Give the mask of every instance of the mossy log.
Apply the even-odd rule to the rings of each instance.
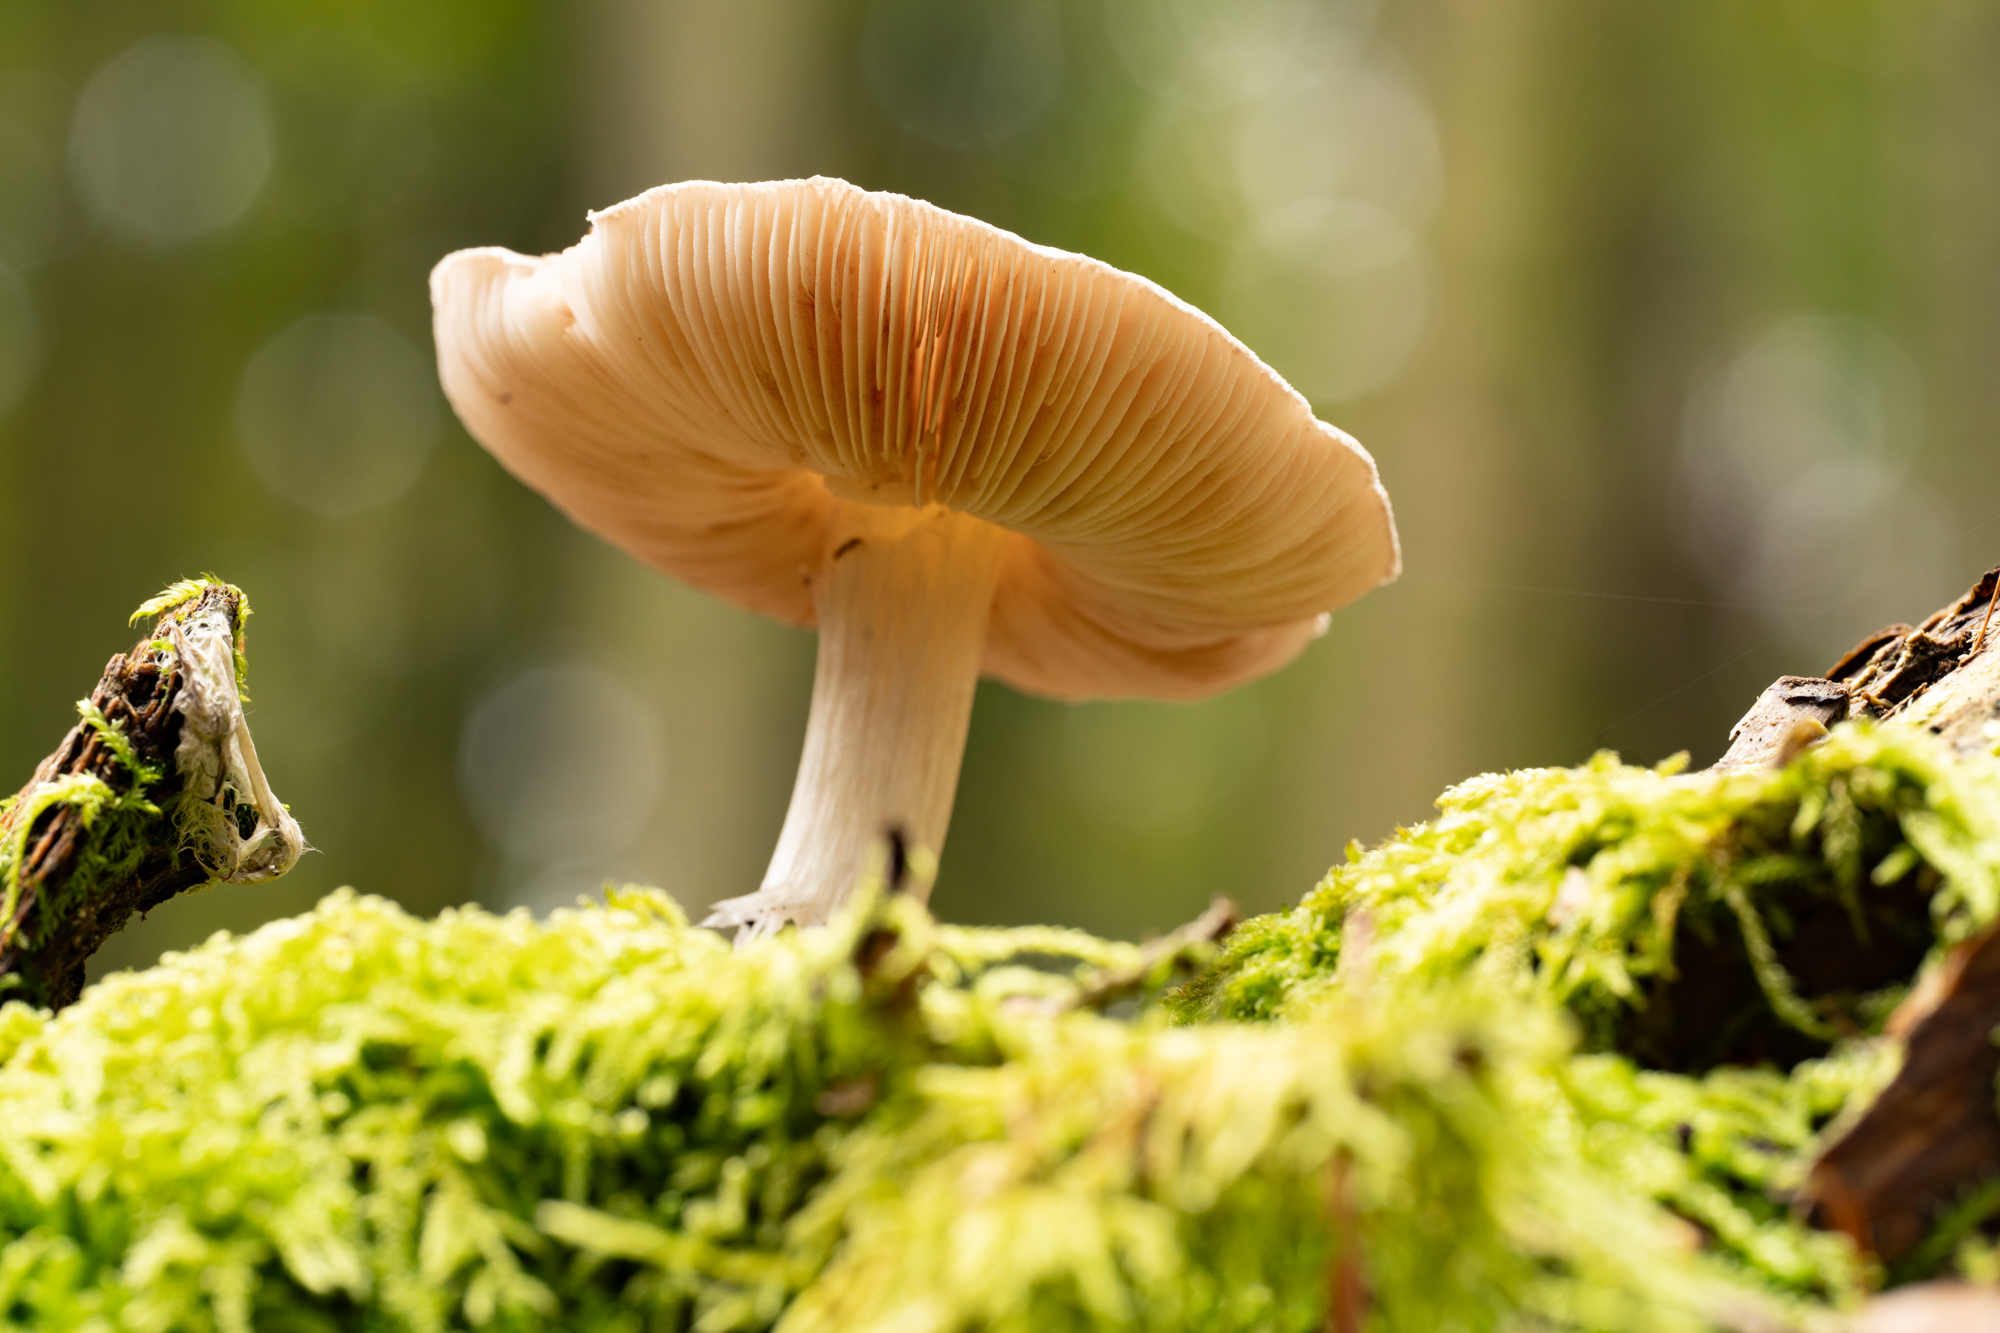
[[[1995,1082],[2000,1056],[1992,1036],[2000,1027],[2000,926],[1953,944],[1916,990],[1891,1016],[1885,1030],[1902,1044],[1903,1063],[1896,1077],[1858,1118],[1827,1144],[1814,1161],[1799,1200],[1815,1219],[1848,1234],[1861,1249],[1892,1263],[1934,1268],[1937,1257],[1919,1251],[1957,1237],[1937,1219],[1955,1213],[1972,1218],[2000,1205],[2000,1114],[1996,1114]],[[2000,622],[1995,615],[2000,569],[1994,569],[1962,597],[1915,626],[1896,624],[1862,641],[1821,678],[1785,677],[1768,689],[1732,734],[1732,747],[1718,768],[1787,761],[1841,718],[1890,719],[1927,730],[1961,757],[1990,756],[2000,749]],[[1885,963],[1882,938],[1857,941]]]
[[[114,655],[83,707],[84,717],[43,762],[0,819],[0,837],[16,847],[7,867],[10,913],[0,925],[0,970],[15,979],[17,994],[33,1002],[60,1009],[80,994],[86,959],[130,918],[209,880],[207,868],[181,851],[162,812],[182,788],[172,762],[183,718],[171,707],[182,683],[179,670],[154,661],[143,640],[130,654]],[[107,798],[95,807],[74,800],[35,801],[39,794],[100,785]],[[115,831],[103,826],[114,820],[124,826]]]
[[[158,616],[150,634],[108,663],[98,684],[78,706],[81,719],[17,795],[0,803],[0,968],[13,996],[56,1010],[72,1003],[81,991],[87,959],[134,915],[217,879],[250,883],[284,874],[305,846],[296,824],[268,790],[241,712],[242,632],[250,608],[239,588],[206,579],[175,585],[132,617]]]
[[[1438,817],[1340,865],[1294,909],[1230,926],[1226,907],[1146,948],[1053,928],[953,929],[890,890],[916,859],[888,848],[874,889],[833,926],[730,948],[653,891],[631,890],[545,920],[464,909],[427,922],[346,892],[309,914],[108,979],[62,1012],[0,1006],[0,1315],[37,1328],[292,1329],[1042,1333],[1046,1330],[1469,1330],[1965,1331],[2000,1281],[2000,1175],[1984,1155],[1936,1152],[1997,1138],[1987,1012],[1986,952],[2000,927],[2000,776],[1976,684],[1996,653],[1963,603],[1776,702],[1848,700],[1831,722],[1774,717],[1769,754],[1704,774],[1618,763],[1484,776],[1445,793]]]

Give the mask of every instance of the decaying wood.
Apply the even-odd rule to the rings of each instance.
[[[1992,753],[2000,746],[2000,618],[1992,615],[2000,569],[1991,570],[1966,595],[1906,634],[1901,642],[1882,643],[1862,661],[1844,660],[1832,673],[1849,687],[1857,715],[1896,716],[1937,733],[1959,754]]]
[[[1911,1253],[1946,1209],[1970,1187],[2000,1175],[2000,1123],[1994,1092],[2000,1054],[1992,1036],[2000,1025],[2000,925],[1955,946],[1938,969],[1896,1010],[1885,1031],[1904,1045],[1902,1069],[1865,1112],[1820,1151],[1797,1201],[1817,1223],[1846,1233],[1865,1251],[1892,1263]],[[1820,678],[1784,677],[1769,687],[1731,733],[1731,745],[1718,770],[1783,765],[1840,719],[1870,718],[1929,728],[1962,755],[2000,750],[2000,620],[1994,616],[1997,568],[1960,598],[1916,626],[1896,624],[1866,638]],[[2000,1328],[1992,1298],[1940,1285],[1872,1307],[1862,1326],[1870,1330],[1973,1328],[1970,1301]]]
[[[160,820],[160,840],[149,846],[135,874],[67,907],[61,922],[37,944],[36,913],[60,895],[85,848],[88,834],[77,806],[57,803],[42,812],[28,832],[20,865],[20,892],[6,947],[0,949],[0,975],[17,979],[6,994],[57,1009],[73,1002],[81,991],[87,959],[132,917],[209,881],[210,873],[195,856],[179,850],[169,818]],[[162,774],[140,794],[165,810],[182,788],[174,760],[184,717],[173,705],[184,681],[180,659],[149,652],[150,635],[128,653],[113,656],[89,699],[107,721],[125,734],[137,759]],[[95,777],[123,795],[134,781],[97,728],[81,721],[40,765],[21,794],[22,802],[41,785],[75,773]],[[213,608],[215,599],[224,599],[228,616],[235,616],[235,593],[218,586],[172,614],[177,620]],[[0,836],[13,836],[7,816],[0,816]]]
[[[1823,678],[1785,676],[1766,689],[1750,710],[1731,732],[1731,747],[1714,767],[1721,770],[1782,766],[1810,741],[1826,734],[1830,725],[1846,715],[1850,698],[1845,686]]]
[[[1897,719],[1930,728],[1962,755],[2000,748],[2000,618],[1993,615],[2000,568],[1990,571],[1962,597],[1916,626],[1895,624],[1864,639],[1821,678],[1784,677],[1769,687],[1731,733],[1731,747],[1715,767],[1720,770],[1774,766],[1787,762],[1835,721],[1852,718]]]
[[[1816,1223],[1848,1234],[1862,1250],[1892,1264],[1912,1254],[1941,1216],[1971,1188],[2000,1176],[2000,1116],[1995,1107],[1996,1076],[2000,1074],[2000,924],[1953,947],[1942,964],[1894,1013],[1885,1031],[1904,1046],[1901,1069],[1868,1109],[1820,1151],[1795,1202]],[[1783,677],[1766,690],[1736,727],[1718,770],[1782,766],[1841,720],[1868,718],[1926,727],[1962,756],[2000,752],[2000,618],[1994,614],[2000,569],[1995,569],[1957,600],[1917,625],[1896,624],[1866,638],[1820,678]],[[1871,1303],[1855,1327],[1867,1333],[1993,1330],[2000,1333],[2000,1295],[1958,1284],[1932,1283]]]
[[[1952,948],[1943,966],[1897,1009],[1886,1030],[1905,1045],[1902,1069],[1862,1116],[1825,1148],[1811,1167],[1801,1201],[1815,1221],[1848,1234],[1861,1248],[1892,1262],[1912,1251],[1946,1207],[1972,1185],[2000,1172],[2000,1119],[1995,1110],[1995,1077],[2000,1071],[2000,1050],[1991,1039],[2000,1022],[2000,925]]]

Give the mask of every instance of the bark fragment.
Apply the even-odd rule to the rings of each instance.
[[[1781,766],[1812,740],[1825,735],[1829,726],[1846,715],[1850,697],[1846,686],[1828,679],[1786,676],[1769,686],[1731,733],[1731,747],[1713,767],[1720,771]]]
[[[1869,636],[1839,660],[1823,678],[1784,676],[1767,689],[1731,733],[1731,747],[1715,767],[1724,770],[1783,765],[1836,721],[1852,718],[1898,719],[1926,727],[1944,738],[1960,756],[1994,752],[2000,745],[2000,618],[1992,615],[2000,567],[1985,574],[1966,594],[1914,627],[1898,623]]]
[[[1894,1012],[1886,1031],[1905,1044],[1903,1068],[1858,1121],[1827,1146],[1812,1165],[1800,1200],[1816,1223],[1848,1234],[1861,1248],[1891,1262],[1906,1256],[1921,1242],[1940,1212],[1968,1187],[2000,1171],[2000,1118],[1995,1111],[1995,1076],[2000,1073],[2000,1051],[1992,1037],[2000,1022],[2000,925],[1954,946],[1942,967]]]
[[[1856,715],[1895,716],[1938,734],[1961,758],[2000,750],[2000,618],[1992,615],[2000,567],[1988,572],[1963,598],[1935,614],[1901,641],[1882,645],[1856,669],[1849,683]],[[1877,712],[1878,700],[1889,701],[1889,707]]]

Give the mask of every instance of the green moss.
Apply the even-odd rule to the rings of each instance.
[[[1329,1275],[1345,1257],[1369,1295],[1375,1329],[1698,1328],[1728,1302],[1756,1303],[1682,1250],[1668,1220],[1581,1168],[1573,1150],[1580,1130],[1562,1078],[1568,1035],[1550,1014],[1450,989],[1409,1010],[1342,1006],[1293,1027],[1166,1030],[1088,1020],[1053,1031],[1016,1031],[998,1067],[920,1069],[911,1100],[844,1141],[834,1156],[840,1170],[801,1220],[848,1233],[828,1269],[797,1300],[787,1326],[829,1330],[922,1327],[1019,1331],[1104,1329],[1315,1330],[1325,1327]]]
[[[1577,1159],[1565,1026],[1553,1012],[1447,988],[1407,1013],[1360,1006],[1283,1027],[1120,1022],[1067,1006],[1100,968],[1132,966],[1136,951],[1083,937],[938,928],[906,898],[860,909],[835,927],[732,950],[654,893],[631,891],[543,922],[467,909],[422,922],[379,900],[339,893],[311,914],[108,979],[54,1019],[15,1004],[0,1011],[0,1219],[10,1240],[0,1267],[0,1310],[32,1327],[261,1328],[786,1329],[1315,1329],[1343,1240],[1389,1329],[1500,1328],[1536,1311],[1554,1328],[1688,1329],[1740,1287],[1690,1254],[1659,1209],[1602,1182]]]
[[[1462,979],[1562,1008],[1578,1026],[1583,1051],[1568,1074],[1600,1168],[1700,1225],[1715,1249],[1775,1286],[1829,1297],[1870,1279],[1836,1239],[1803,1229],[1784,1202],[1827,1125],[1871,1096],[1893,1074],[1895,1053],[1874,1038],[1920,968],[2000,913],[2000,765],[1958,762],[1916,728],[1845,726],[1783,770],[1722,774],[1628,767],[1603,754],[1582,768],[1479,777],[1444,794],[1439,818],[1366,853],[1357,848],[1293,911],[1244,923],[1214,970],[1169,999],[1180,1022],[1299,1020],[1358,988],[1396,1006]],[[1897,1277],[1931,1276],[1952,1260],[1944,1245]]]
[[[1828,986],[1802,999],[1775,953],[1746,937],[1745,925],[1789,945],[1813,909],[1830,906],[1854,934],[1879,955],[1894,945],[1912,964],[1939,939],[1954,940],[2000,916],[2000,767],[1954,760],[1920,730],[1846,725],[1783,770],[1719,774],[1630,767],[1603,753],[1585,767],[1486,775],[1455,787],[1438,800],[1442,816],[1365,853],[1358,845],[1295,910],[1249,921],[1233,936],[1219,969],[1173,1001],[1180,1018],[1266,1019],[1300,1012],[1337,985],[1349,920],[1366,921],[1367,967],[1376,984],[1411,987],[1472,970],[1555,999],[1577,1016],[1595,1049],[1647,1043],[1644,1013],[1668,1000],[1694,952],[1705,946],[1731,950],[1763,1007],[1806,1040],[1789,1049],[1825,1051],[1832,1024],[1849,1031],[1880,1022],[1885,997]],[[1719,1063],[1725,1049],[1654,1053],[1699,1069]]]
[[[1719,776],[1593,764],[1477,780],[1446,795],[1441,817],[1343,865],[1295,911],[1246,923],[1199,982],[1123,1021],[1088,1010],[1107,977],[1166,973],[1160,957],[1075,932],[940,927],[908,899],[867,897],[834,926],[731,949],[650,890],[537,920],[465,909],[428,922],[344,891],[310,914],[107,979],[62,1015],[0,1007],[0,1312],[40,1328],[737,1330],[1319,1330],[1333,1290],[1360,1294],[1370,1330],[1693,1330],[1850,1305],[1883,1277],[1786,1203],[1815,1145],[1894,1073],[1895,1048],[1871,1035],[1926,953],[1996,917],[2000,775],[1943,758],[1921,734],[1840,731],[1783,772]],[[2000,1269],[1983,1231],[2000,1197],[1974,1190],[1898,1278]],[[1879,951],[1898,960],[1889,983],[1866,970]],[[1691,1044],[1659,1012],[1707,1025]]]

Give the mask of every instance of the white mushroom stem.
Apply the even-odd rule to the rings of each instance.
[[[1005,533],[993,525],[935,506],[921,510],[841,503],[828,561],[813,583],[819,640],[810,716],[794,793],[769,869],[758,893],[718,903],[706,924],[743,927],[742,939],[768,933],[787,923],[822,924],[856,888],[871,848],[891,827],[932,854],[940,851],[948,829]]]

